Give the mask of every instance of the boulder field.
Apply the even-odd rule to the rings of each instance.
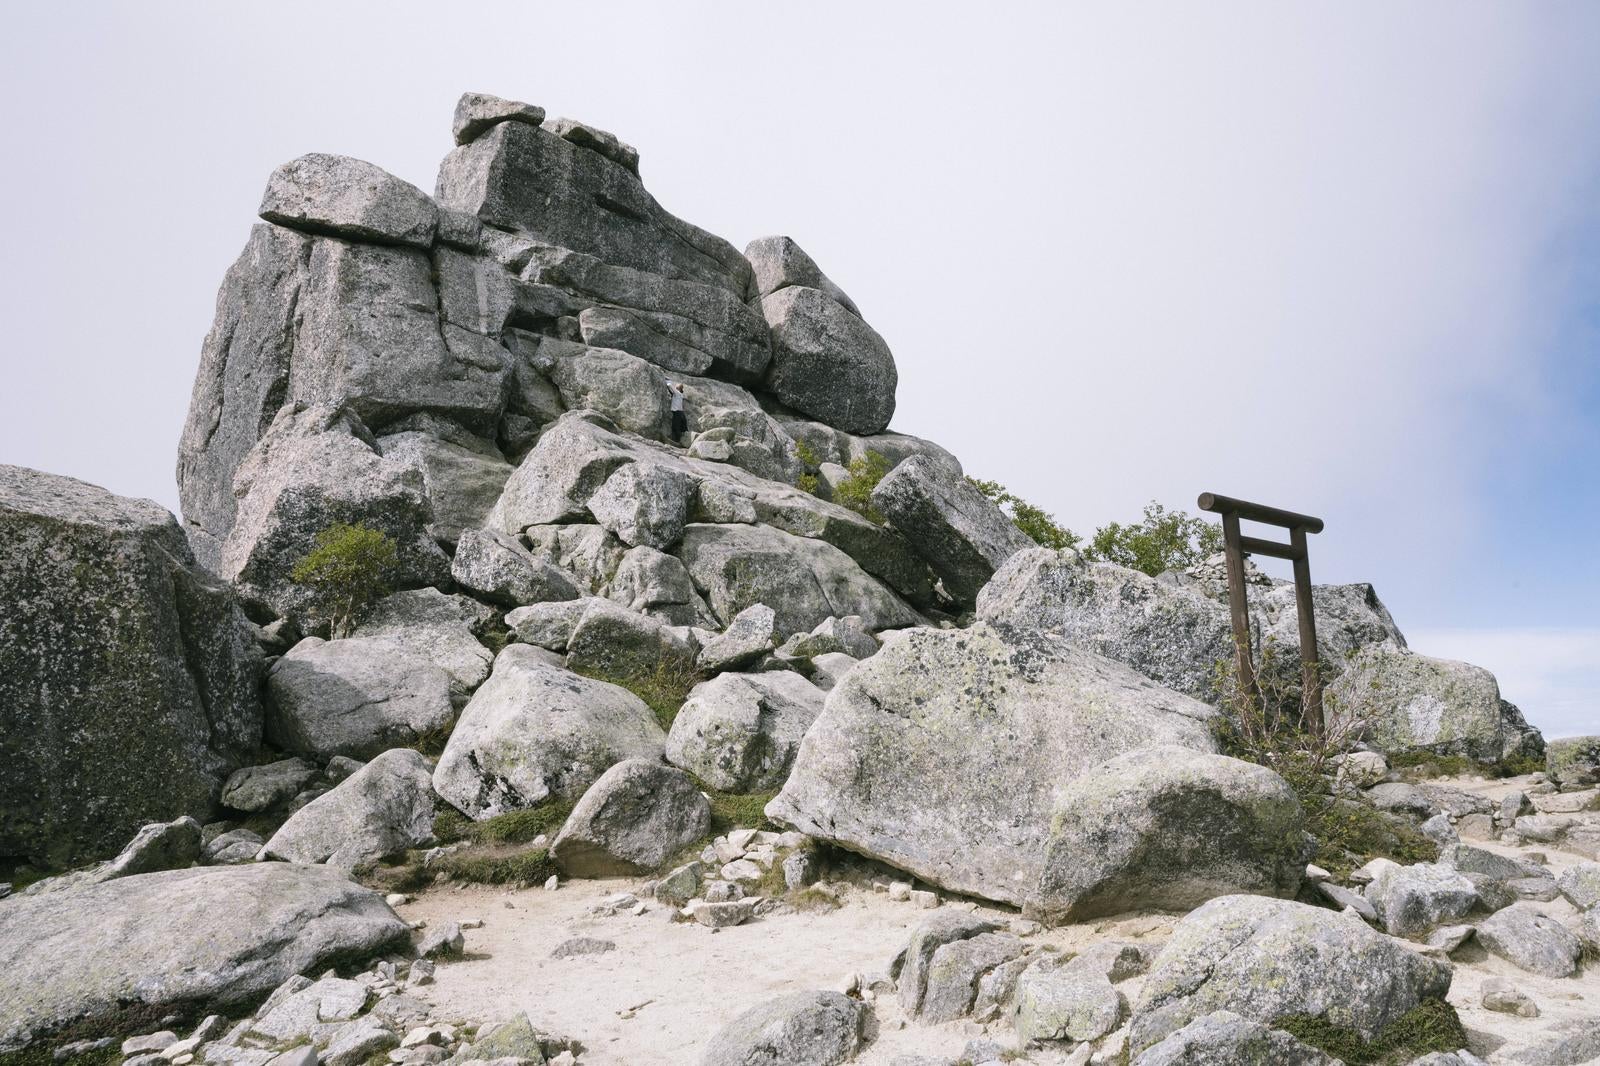
[[[730,1014],[695,1046],[706,1065],[875,1061],[880,1015],[975,1036],[953,1061],[1336,1062],[1302,1040],[1310,1019],[1372,1041],[1452,994],[1452,953],[1468,942],[1540,980],[1579,980],[1600,919],[1595,737],[1551,743],[1547,771],[1498,796],[1407,778],[1401,765],[1431,756],[1525,772],[1546,746],[1484,669],[1414,654],[1370,585],[1317,586],[1314,605],[1332,712],[1350,740],[1308,785],[1235,755],[1212,679],[1233,650],[1218,561],[1155,576],[1035,545],[938,444],[892,430],[900,368],[866,311],[789,236],[760,237],[741,250],[668,212],[644,187],[639,152],[612,134],[517,101],[466,93],[431,195],[361,159],[308,153],[272,171],[243,251],[223,279],[178,448],[181,516],[65,477],[0,465],[0,1052],[151,1066],[613,1061],[525,1015],[453,1021],[426,999],[435,978],[472,965],[480,919],[412,921],[397,914],[435,882],[506,884],[505,910],[577,880],[632,879],[562,920],[585,926],[670,914],[672,935],[732,935],[866,899],[921,909],[898,956],[833,988],[784,987]],[[297,568],[333,526],[365,526],[392,548],[382,593],[339,628]],[[1293,590],[1252,571],[1249,596],[1261,668],[1292,691]],[[618,949],[591,928],[542,955],[579,984]],[[1311,835],[1329,809],[1375,830],[1398,859],[1373,859]],[[1089,935],[1125,920],[1158,922],[1161,943]],[[1559,854],[1552,866],[1478,845]],[[1588,1047],[1581,1025],[1546,1040]]]

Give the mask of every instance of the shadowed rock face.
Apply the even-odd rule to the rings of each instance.
[[[189,814],[203,819],[213,811],[223,780],[259,742],[263,716],[256,690],[260,658],[230,591],[198,567],[173,516],[149,501],[123,498],[77,480],[0,465],[0,853],[52,866],[113,855],[141,825]]]

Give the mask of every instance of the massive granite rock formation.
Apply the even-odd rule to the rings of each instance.
[[[0,854],[55,866],[114,854],[141,825],[187,814],[203,818],[212,813],[224,779],[259,744],[263,716],[257,693],[259,655],[230,589],[197,566],[172,515],[150,501],[123,498],[77,480],[0,465]]]

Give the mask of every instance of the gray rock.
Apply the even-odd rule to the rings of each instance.
[[[254,813],[275,809],[285,804],[314,780],[320,774],[316,766],[300,758],[291,757],[268,764],[242,768],[229,777],[223,788],[221,796],[222,803],[233,810]]]
[[[141,828],[117,856],[102,869],[100,876],[105,879],[183,868],[189,866],[200,858],[202,850],[202,828],[192,817],[182,816],[170,822],[149,824]]]
[[[931,1024],[953,1021],[971,1012],[981,978],[1022,955],[1025,949],[1021,940],[1007,932],[982,932],[975,935],[956,939],[935,948],[928,962],[920,1000],[912,1012],[921,1021]]]
[[[1397,814],[1407,815],[1419,820],[1427,819],[1438,813],[1438,809],[1430,798],[1418,787],[1405,782],[1384,782],[1367,789],[1365,795],[1370,803],[1379,810]]]
[[[639,159],[637,150],[621,141],[616,135],[573,119],[561,117],[547,120],[543,124],[544,129],[576,145],[589,149],[614,162],[637,176]]]
[[[584,309],[578,316],[579,327],[585,344],[595,348],[620,350],[670,372],[699,375],[711,370],[715,361],[710,354],[662,330],[642,315],[621,307],[597,306]]]
[[[716,789],[742,793],[766,791],[783,785],[804,735],[823,710],[824,692],[798,674],[781,671],[755,674],[723,674],[694,688],[675,718],[665,746],[668,761],[691,772]]]
[[[1181,920],[1153,965],[1134,1006],[1128,1047],[1135,1057],[1196,1019],[1218,1010],[1246,1011],[1264,1025],[1292,1015],[1324,1017],[1369,1039],[1425,999],[1443,998],[1450,987],[1451,965],[1425,957],[1375,931],[1357,919],[1300,903],[1252,896],[1229,896],[1212,900]]]
[[[799,287],[819,290],[850,312],[860,317],[860,313],[854,302],[835,284],[825,276],[812,258],[787,236],[769,236],[755,239],[746,246],[744,254],[751,264],[754,272],[756,296],[765,297],[783,288]]]
[[[681,907],[697,896],[701,890],[705,868],[702,863],[694,861],[674,869],[659,879],[655,884],[655,898],[668,906]]]
[[[1046,956],[1031,965],[1019,978],[1016,989],[1014,1022],[1018,1038],[1024,1043],[1037,1040],[1067,1040],[1077,1042],[1097,1040],[1119,1027],[1126,1013],[1126,1002],[1107,976],[1074,960],[1063,963],[1056,957]]]
[[[833,991],[793,993],[768,1000],[739,1014],[712,1037],[698,1061],[700,1066],[767,1066],[781,1062],[787,1066],[833,1066],[851,1059],[861,1046],[862,1032],[868,1012],[865,1004]]]
[[[690,503],[696,494],[695,482],[686,474],[662,465],[631,463],[613,473],[588,500],[587,505],[596,522],[613,533],[626,544],[666,549],[680,540],[689,514]]]
[[[451,568],[451,574],[459,584],[493,602],[512,607],[554,600],[577,599],[582,593],[569,575],[544,560],[537,558],[513,537],[487,529],[474,529],[462,532]]]
[[[210,865],[233,865],[255,861],[264,842],[259,835],[249,830],[240,828],[220,834],[205,846],[203,853],[205,859]]]
[[[761,602],[774,608],[776,636],[808,631],[831,616],[858,615],[873,631],[919,624],[920,616],[896,594],[869,575],[849,555],[828,543],[797,536],[769,526],[690,524],[676,552],[719,619],[730,620],[746,608]]]
[[[409,655],[427,660],[449,674],[452,699],[462,703],[488,675],[494,655],[477,637],[497,615],[493,609],[466,596],[446,594],[429,588],[393,593],[373,606],[354,634],[356,638],[380,638],[403,649]]]
[[[49,869],[114,854],[142,824],[186,815],[211,816],[223,781],[259,744],[262,714],[257,695],[260,655],[229,590],[198,566],[172,515],[149,501],[124,498],[72,479],[0,464],[0,591],[6,636],[0,645],[0,851]]]
[[[822,290],[790,285],[761,298],[761,310],[771,330],[772,359],[764,385],[782,404],[827,424],[852,433],[878,433],[887,428],[894,411],[898,376],[893,357],[883,338],[864,321]]]
[[[627,876],[656,870],[689,845],[706,836],[710,826],[710,803],[686,773],[656,761],[632,758],[610,767],[585,793],[551,844],[550,856],[569,877]]]
[[[1485,1009],[1499,1013],[1509,1014],[1527,1018],[1537,1017],[1540,1013],[1536,1004],[1523,992],[1504,979],[1497,977],[1486,979],[1481,987],[1480,1003]]]
[[[920,1011],[927,991],[935,955],[943,947],[996,931],[996,924],[968,913],[947,911],[940,911],[924,919],[914,928],[906,946],[891,967],[891,976],[896,979],[899,1003],[907,1013],[914,1015]]]
[[[1188,695],[1209,701],[1215,698],[1214,679],[1217,662],[1232,662],[1233,648],[1230,625],[1224,608],[1193,590],[1157,581],[1140,572],[1108,563],[1087,563],[1073,552],[1031,547],[1012,556],[982,591],[977,600],[977,617],[1009,632],[1053,632],[1072,643],[1132,667],[1135,671]]]
[[[1576,971],[1582,948],[1577,937],[1536,903],[1520,902],[1493,913],[1477,926],[1477,940],[1490,952],[1523,969],[1541,976],[1557,978],[1569,976]]]
[[[1026,916],[1051,923],[1135,909],[1188,910],[1215,896],[1243,892],[1290,897],[1297,890],[1308,852],[1302,807],[1288,783],[1268,768],[1172,744],[1135,749],[1086,772],[1062,788],[1051,821],[1042,871],[1035,891],[1027,898]]]
[[[434,786],[439,795],[464,813],[479,819],[508,811],[534,808],[553,796],[575,800],[611,766],[627,758],[660,759],[665,737],[648,705],[617,686],[579,676],[545,661],[541,649],[514,643],[497,656],[493,673],[464,709],[434,772]]]
[[[303,231],[376,242],[416,246],[425,249],[431,246],[437,226],[437,209],[431,199],[420,190],[372,164],[349,157],[312,152],[279,166],[271,175],[258,212],[264,220]]]
[[[356,981],[327,976],[315,982],[299,977],[292,978],[277,989],[258,1010],[256,1019],[250,1024],[250,1034],[281,1043],[289,1043],[310,1038],[318,1033],[321,1023],[347,1020],[365,1008],[369,998],[367,987]]]
[[[1546,750],[1546,771],[1551,781],[1563,788],[1571,787],[1575,788],[1600,782],[1600,735],[1562,738],[1548,742]]]
[[[755,604],[741,611],[729,622],[726,630],[701,648],[697,658],[697,665],[703,671],[713,674],[742,668],[772,650],[775,615],[773,609],[763,604]]]
[[[824,653],[810,660],[808,677],[816,686],[826,692],[831,690],[861,661],[843,653]]]
[[[323,1066],[357,1066],[368,1061],[374,1056],[392,1050],[399,1045],[400,1039],[397,1034],[369,1019],[361,1019],[341,1027],[321,1057]]]
[[[1440,813],[1428,819],[1419,827],[1421,832],[1436,844],[1442,847],[1460,842],[1460,837],[1446,813]]]
[[[446,440],[433,433],[411,430],[396,433],[392,429],[376,441],[385,459],[412,467],[419,474],[433,514],[431,534],[444,543],[455,544],[464,530],[481,528],[514,469],[494,445],[462,433]]]
[[[508,1021],[480,1032],[470,1049],[463,1049],[456,1054],[462,1061],[489,1061],[509,1066],[509,1061],[531,1062],[536,1066],[543,1066],[546,1060],[539,1032],[533,1028],[525,1014],[519,1013]]]
[[[1034,547],[1034,543],[1009,520],[994,502],[983,495],[965,477],[930,458],[916,455],[893,469],[872,492],[872,504],[933,568],[957,603],[971,603],[1000,566],[1017,553]]]
[[[578,599],[534,604],[511,611],[506,616],[505,622],[516,634],[518,640],[550,650],[564,653],[579,620],[592,604],[595,598],[586,597]]]
[[[1600,862],[1584,862],[1575,864],[1562,872],[1557,879],[1560,894],[1581,911],[1600,905]]]
[[[546,114],[543,108],[483,93],[467,92],[460,97],[456,105],[452,125],[453,139],[457,145],[469,143],[498,123],[510,121],[526,123],[536,127],[543,123]]]
[[[819,865],[815,856],[808,851],[798,851],[785,857],[782,866],[786,888],[790,891],[795,891],[817,882],[820,877]]]
[[[1374,860],[1377,867],[1372,882],[1366,887],[1365,897],[1373,906],[1382,927],[1392,935],[1416,938],[1440,925],[1449,924],[1465,916],[1479,900],[1478,892],[1472,881],[1452,867],[1439,864],[1402,865],[1384,860]]]
[[[695,906],[694,919],[698,924],[715,929],[725,928],[742,924],[754,914],[755,899],[736,898],[724,900],[710,900]],[[712,891],[726,882],[714,882],[706,888],[708,898],[717,895],[733,895],[738,886],[730,886],[721,893]]]
[[[664,439],[668,433],[670,397],[665,378],[660,370],[645,360],[616,349],[583,348],[558,356],[550,377],[569,410],[585,409],[600,412],[622,429],[656,440]]]
[[[659,671],[677,674],[692,674],[696,649],[681,635],[658,619],[635,613],[607,600],[593,600],[579,619],[568,641],[568,666],[575,671],[597,677],[619,680],[655,675]]]
[[[323,968],[336,959],[354,960],[404,942],[409,931],[376,894],[325,868],[280,864],[254,864],[245,866],[196,868],[126,877],[74,889],[10,901],[0,910],[0,963],[11,977],[0,1003],[0,1051],[14,1051],[78,1019],[95,1018],[112,1023],[124,1008],[156,1016],[198,1001],[237,1006],[267,993],[292,975]]]
[[[573,958],[603,954],[616,950],[617,944],[612,941],[588,937],[575,937],[564,941],[556,946],[551,953],[551,958]]]
[[[265,845],[264,857],[302,863],[325,863],[349,873],[377,860],[432,841],[435,812],[431,767],[426,757],[410,749],[392,749],[375,756],[360,771],[294,813]]]
[[[451,679],[445,671],[384,638],[349,638],[332,642],[308,636],[275,663],[266,677],[269,697],[267,736],[279,749],[323,756],[338,755],[367,759],[392,747],[409,745],[428,734],[447,727],[452,720]]]
[[[823,713],[807,732],[783,791],[767,807],[768,816],[805,832],[889,863],[948,890],[1020,905],[1039,885],[1057,790],[1096,765],[1147,744],[1170,743],[1207,752],[1215,749],[1208,725],[1215,711],[1098,656],[1040,636],[1028,644],[1009,644],[988,625],[962,631],[914,630],[890,642],[878,654],[855,667],[829,695]]]
[[[705,605],[681,561],[656,549],[642,546],[629,549],[623,556],[605,592],[607,598],[635,612],[649,615],[671,626],[700,624],[710,618],[709,608]]]
[[[459,957],[465,952],[465,940],[463,932],[459,924],[455,922],[446,922],[436,927],[428,929],[418,941],[416,946],[417,956],[427,959],[433,959]]]
[[[1378,920],[1377,912],[1373,906],[1364,896],[1348,888],[1326,881],[1315,882],[1315,889],[1324,897],[1331,901],[1337,909],[1352,908],[1362,919],[1376,924]]]
[[[828,618],[807,634],[796,634],[784,643],[783,654],[812,658],[827,654],[843,653],[855,660],[868,658],[877,652],[879,644],[859,617],[852,616],[844,618]]]
[[[1418,787],[1440,810],[1446,813],[1454,820],[1471,814],[1492,813],[1497,805],[1486,797],[1458,788],[1433,782],[1421,782]]]
[[[428,532],[433,518],[419,473],[403,464],[384,460],[363,437],[365,430],[346,413],[328,405],[301,409],[285,407],[239,466],[233,482],[238,512],[221,548],[218,572],[236,585],[242,598],[285,616],[303,613],[314,606],[313,590],[292,580],[293,565],[314,549],[318,534],[336,523],[362,524],[386,534],[396,543],[397,565],[391,579],[402,588],[441,583],[448,577],[448,560]]]
[[[1528,1045],[1513,1050],[1514,1061],[1529,1066],[1579,1066],[1593,1061],[1596,1056],[1600,1056],[1600,1021],[1593,1018],[1576,1018],[1558,1024]]]
[[[1340,1061],[1302,1043],[1288,1033],[1247,1019],[1231,1011],[1216,1011],[1197,1018],[1149,1048],[1133,1060],[1132,1066],[1339,1066]]]
[[[589,144],[574,143],[565,127],[560,134],[515,121],[495,124],[474,140],[453,150],[441,165],[436,194],[440,205],[466,211],[495,227],[538,235],[539,239],[623,267],[721,288],[741,296],[751,283],[750,267],[733,247],[672,217],[646,192],[635,174]]]

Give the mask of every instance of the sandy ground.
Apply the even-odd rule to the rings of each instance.
[[[580,1061],[597,1066],[679,1066],[697,1061],[701,1048],[719,1028],[749,1006],[786,992],[837,987],[846,975],[884,973],[924,912],[864,887],[847,887],[839,911],[775,915],[719,931],[668,920],[669,909],[653,903],[644,915],[591,916],[590,908],[615,892],[639,892],[641,881],[569,881],[555,892],[441,885],[398,909],[403,916],[431,923],[478,918],[484,927],[466,931],[468,958],[440,966],[435,984],[416,990],[437,1005],[442,1016],[482,1022],[525,1011],[537,1026],[582,1040],[588,1049]],[[1451,1000],[1469,1031],[1471,1050],[1490,1060],[1541,1035],[1557,1021],[1600,1013],[1600,965],[1591,965],[1577,977],[1550,980],[1527,973],[1471,944],[1456,954]],[[886,1066],[903,1053],[955,1058],[969,1040],[982,1035],[1008,1045],[1010,1032],[1004,1022],[991,1023],[992,1033],[970,1020],[939,1026],[908,1022],[892,994],[875,999],[876,1028],[858,1063]],[[1099,939],[1128,939],[1160,948],[1178,916],[1137,915],[1046,931],[1031,939],[1071,949]],[[1481,984],[1493,976],[1505,977],[1539,1004],[1541,1017],[1525,1020],[1481,1008]],[[558,943],[580,936],[611,940],[616,951],[570,959],[550,958]],[[1469,841],[1503,854],[1542,853],[1553,872],[1584,859],[1552,848],[1511,848],[1493,842]],[[1458,779],[1444,782],[1498,799],[1519,782]],[[1559,920],[1572,916],[1571,906],[1560,899],[1544,905]],[[980,905],[976,911],[1004,923],[1016,913]],[[1036,1052],[1028,1062],[1062,1062],[1063,1055]],[[1119,985],[1130,1001],[1137,999],[1139,980]]]

